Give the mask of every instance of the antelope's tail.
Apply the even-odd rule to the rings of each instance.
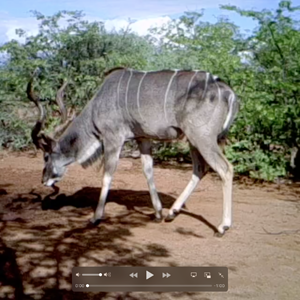
[[[222,132],[218,135],[218,142],[219,144],[223,144],[224,143],[229,130],[231,126],[235,119],[240,107],[236,94],[232,91],[228,98],[228,113],[226,119],[224,123]]]

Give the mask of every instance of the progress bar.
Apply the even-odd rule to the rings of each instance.
[[[89,285],[89,283],[87,287],[172,287],[175,285]],[[201,287],[212,287],[212,285],[178,285],[176,286],[183,287],[192,287],[196,288]]]

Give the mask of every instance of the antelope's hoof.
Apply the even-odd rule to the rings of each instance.
[[[170,214],[170,212],[166,218],[165,217],[165,222],[171,222],[176,218],[179,213],[179,211],[175,210],[173,210],[173,214]]]
[[[229,229],[229,226],[225,226],[221,228],[220,228],[219,227],[217,233],[216,231],[214,235],[215,237],[219,237],[219,238],[224,236],[225,232]],[[221,232],[220,230],[221,229]]]
[[[223,233],[221,233],[217,231],[217,232],[214,233],[214,236],[218,238],[219,238],[223,237],[225,232]]]
[[[162,217],[157,218],[159,217],[154,217],[153,220],[153,222],[157,223],[161,223],[163,219]]]
[[[155,214],[154,213],[151,217],[151,220],[156,223],[161,223],[163,219],[163,217],[162,212],[159,212],[159,216],[158,216]]]
[[[94,225],[95,226],[99,225],[102,220],[103,219],[99,218],[92,217],[90,220],[90,224]]]

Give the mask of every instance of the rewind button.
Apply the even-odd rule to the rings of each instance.
[[[131,273],[129,276],[133,278],[138,278],[138,273]]]

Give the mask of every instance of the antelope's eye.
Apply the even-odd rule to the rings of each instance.
[[[45,155],[44,158],[45,162],[48,162],[49,158],[49,155]]]

